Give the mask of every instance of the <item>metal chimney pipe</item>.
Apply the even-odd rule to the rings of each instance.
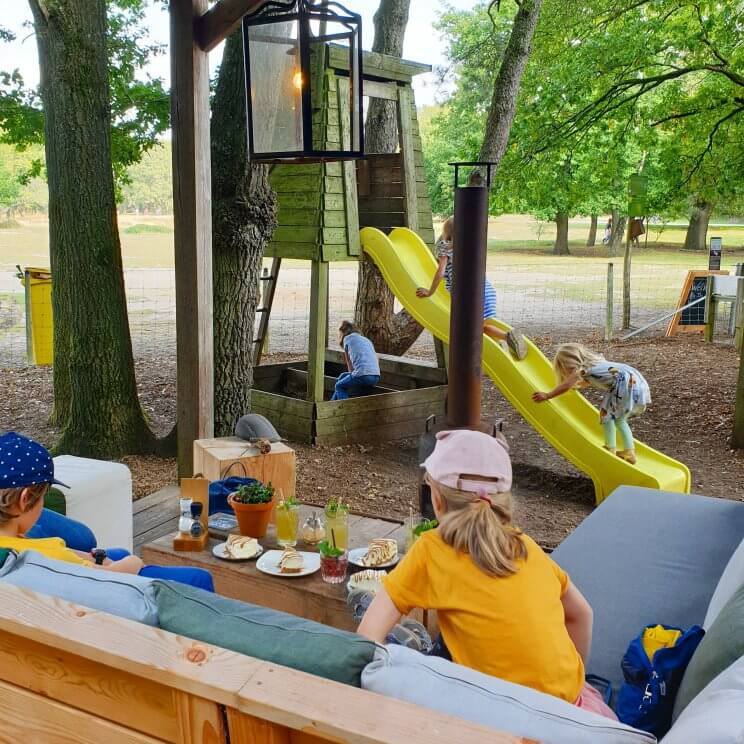
[[[447,411],[448,425],[452,428],[481,428],[481,411],[484,287],[486,263],[490,173],[489,167],[487,182],[475,172],[466,186],[459,186],[459,166],[489,166],[482,163],[455,163],[455,170],[454,224],[453,247],[453,276],[451,302],[448,397]]]

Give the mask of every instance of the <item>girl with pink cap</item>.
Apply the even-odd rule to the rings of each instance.
[[[423,463],[440,527],[423,534],[397,567],[384,581],[362,620],[357,632],[381,644],[401,618],[415,608],[436,610],[443,641],[454,661],[485,673],[553,695],[611,718],[616,718],[595,689],[585,683],[585,663],[591,644],[593,614],[590,606],[565,572],[531,539],[512,524],[512,467],[505,443],[480,432],[461,430],[439,433],[433,454]]]

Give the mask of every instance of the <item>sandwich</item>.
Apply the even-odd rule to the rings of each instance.
[[[304,566],[304,560],[302,555],[292,547],[286,547],[281,556],[279,562],[279,568],[281,573],[286,573],[288,574],[301,572]]]
[[[234,559],[248,559],[252,558],[257,554],[259,547],[257,540],[254,538],[237,535],[229,535],[225,547],[227,554]]]
[[[371,541],[367,552],[361,560],[363,566],[374,567],[389,563],[397,557],[397,544],[396,540],[388,538],[380,538]]]

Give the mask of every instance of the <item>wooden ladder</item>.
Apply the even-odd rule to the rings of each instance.
[[[253,341],[253,366],[259,366],[268,334],[268,327],[282,259],[275,257],[272,261],[271,269],[267,271],[264,267],[260,280],[262,285],[261,290],[261,305],[255,312],[260,315],[260,320],[257,334]]]

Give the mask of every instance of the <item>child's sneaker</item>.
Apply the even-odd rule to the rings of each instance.
[[[404,646],[425,654],[430,653],[433,647],[433,642],[426,628],[421,624],[413,620],[407,618],[402,620],[400,624],[396,625],[387,636],[387,642],[392,644]]]
[[[514,331],[514,330],[507,331],[506,342],[509,350],[514,358],[521,361],[527,356],[527,348],[522,334]]]
[[[634,450],[625,450],[617,452],[617,456],[624,460],[630,464],[635,465],[637,461],[636,455]]]
[[[356,589],[349,592],[347,599],[347,605],[350,609],[354,620],[357,624],[360,623],[366,611],[374,598],[374,594],[368,591],[360,589]]]

